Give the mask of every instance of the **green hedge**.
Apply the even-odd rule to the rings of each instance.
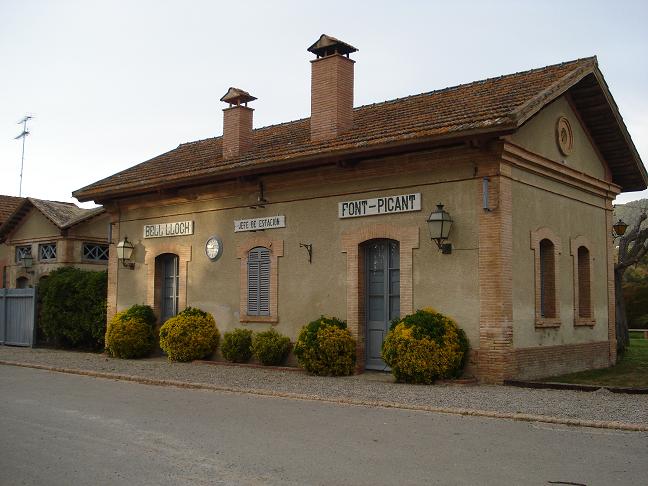
[[[289,338],[279,333],[272,327],[269,331],[259,332],[254,334],[252,342],[252,350],[255,357],[264,365],[273,366],[277,366],[284,363],[291,349],[291,343]]]
[[[84,271],[73,267],[63,267],[51,272],[48,277],[38,286],[39,304],[39,313],[38,326],[43,336],[54,345],[62,347],[71,347],[98,350],[103,349],[106,323],[107,272]]]
[[[432,384],[437,378],[454,378],[460,376],[467,359],[469,344],[464,332],[453,320],[429,308],[418,311],[393,322],[383,344],[382,356],[398,382]]]
[[[226,332],[224,335],[221,350],[223,357],[230,362],[239,363],[246,363],[252,357],[252,331],[248,329],[237,328],[230,332]]]
[[[149,306],[139,305],[134,305],[127,310],[116,314],[111,320],[108,325],[105,338],[105,347],[108,354],[114,358],[131,359],[141,358],[150,354],[154,347],[155,339],[153,330],[156,322],[154,312]]]
[[[220,342],[220,333],[212,315],[199,309],[188,307],[176,316],[169,319],[163,324],[160,330],[160,346],[167,355],[168,359],[174,361],[190,361],[203,358],[212,354]]]
[[[311,322],[302,328],[294,348],[294,353],[298,359],[299,365],[312,374],[327,376],[341,376],[353,374],[356,361],[356,342],[347,328],[346,322],[334,317],[322,316],[318,319]]]

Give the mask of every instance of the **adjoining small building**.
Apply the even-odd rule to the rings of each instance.
[[[111,218],[108,315],[138,303],[151,304],[162,322],[188,305],[211,311],[222,331],[244,326],[257,331],[272,326],[294,339],[302,325],[322,314],[343,317],[358,340],[358,369],[385,369],[379,351],[391,320],[428,306],[453,317],[466,332],[471,346],[469,371],[488,383],[608,366],[615,361],[612,202],[620,192],[646,189],[648,176],[595,59],[587,58],[370,105],[353,107],[354,46],[323,34],[311,47],[311,118],[253,129],[253,95],[233,87],[225,95],[223,136],[189,143],[74,192],[76,199],[104,204]]]
[[[53,270],[62,266],[73,266],[88,270],[105,270],[108,264],[109,254],[108,238],[109,218],[103,207],[85,209],[70,203],[44,200],[32,198],[19,198],[8,196],[0,196],[0,261],[3,288],[19,288],[34,287]]]

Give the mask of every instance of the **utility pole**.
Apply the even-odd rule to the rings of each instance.
[[[17,124],[23,124],[23,130],[21,134],[13,139],[22,139],[22,154],[21,161],[20,178],[19,193],[19,197],[23,196],[22,195],[22,191],[23,169],[24,164],[25,144],[25,138],[31,133],[27,129],[27,122],[34,117],[27,115]]]

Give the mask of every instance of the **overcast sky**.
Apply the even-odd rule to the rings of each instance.
[[[12,139],[22,131],[16,123],[26,114],[34,114],[26,144],[23,195],[70,202],[72,191],[176,147],[180,143],[216,136],[222,134],[222,104],[219,100],[229,86],[241,87],[259,98],[255,103],[255,128],[310,116],[310,54],[305,50],[324,32],[356,46],[355,106],[362,105],[597,54],[599,64],[643,160],[648,163],[648,4],[644,1],[410,1],[245,2],[187,1],[56,1],[0,0],[0,194],[18,195],[21,143]],[[648,196],[646,192],[622,194],[617,203]]]

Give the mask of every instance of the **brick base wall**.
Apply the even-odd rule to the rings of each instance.
[[[541,378],[591,369],[602,368],[610,366],[609,357],[609,345],[607,341],[598,342],[555,346],[545,346],[530,348],[514,349],[515,363],[515,370],[514,379],[530,379]]]

